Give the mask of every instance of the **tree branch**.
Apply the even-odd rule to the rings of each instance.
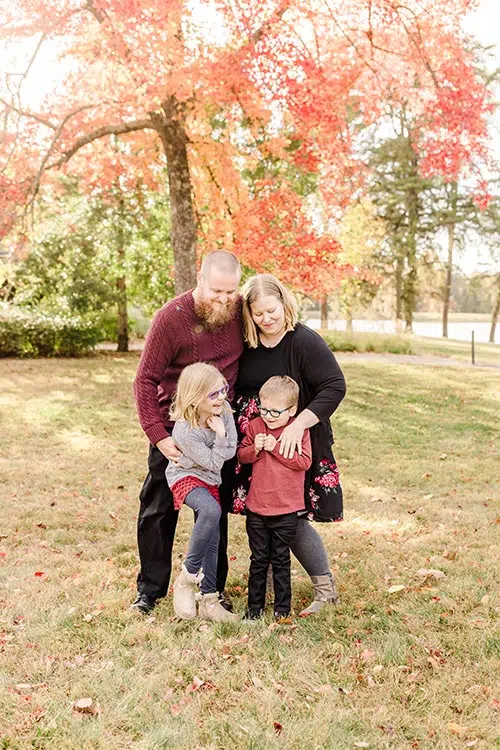
[[[15,112],[23,117],[30,118],[40,123],[53,130],[57,130],[57,126],[49,120],[40,116],[40,115],[22,109],[9,102],[2,98],[0,98],[0,103],[4,105],[6,109]]]
[[[60,159],[50,164],[46,169],[50,169],[59,167],[68,162],[76,152],[86,145],[107,135],[118,135],[146,129],[158,130],[150,119],[143,119],[115,125],[103,126],[92,132],[78,138],[70,149],[68,149]]]

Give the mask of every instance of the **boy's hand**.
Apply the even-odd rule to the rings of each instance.
[[[263,433],[257,433],[254,440],[254,445],[256,453],[260,452],[264,447],[265,440],[267,436]]]
[[[216,415],[213,415],[208,418],[206,423],[208,427],[214,431],[218,437],[222,438],[226,437],[226,429],[223,421],[221,417]]]
[[[276,446],[277,441],[275,437],[270,434],[265,436],[263,448],[268,451],[273,451],[275,446]]]

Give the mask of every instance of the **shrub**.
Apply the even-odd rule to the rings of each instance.
[[[0,305],[0,357],[28,357],[75,356],[83,354],[92,349],[103,337],[99,324],[75,316],[63,315],[50,315],[8,305]]]
[[[377,333],[345,332],[341,331],[322,331],[321,333],[326,343],[333,352],[372,352],[379,353],[386,352],[396,354],[414,354],[411,338],[404,335],[400,335]]]

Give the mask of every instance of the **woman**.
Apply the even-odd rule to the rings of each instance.
[[[305,511],[298,519],[296,540],[290,549],[310,576],[314,587],[314,601],[299,614],[305,616],[317,613],[328,602],[336,602],[338,598],[324,545],[320,536],[309,521],[314,520],[327,522],[342,520],[342,492],[336,463],[331,451],[333,437],[329,419],[345,395],[345,380],[335,358],[321,337],[309,328],[297,322],[297,306],[294,298],[275,276],[268,274],[258,274],[247,281],[242,290],[244,335],[247,345],[240,360],[238,380],[236,386],[236,416],[240,433],[244,433],[249,420],[259,414],[257,396],[259,389],[268,378],[274,375],[289,375],[299,384],[300,392],[298,417],[285,429],[280,440],[282,454],[290,458],[294,451],[300,449],[304,430],[310,428],[313,464],[306,474],[305,489]],[[252,466],[238,466],[233,497],[233,512],[243,512]]]

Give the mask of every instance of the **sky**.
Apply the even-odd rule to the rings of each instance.
[[[496,63],[500,69],[500,0],[480,0],[477,10],[469,13],[465,20],[464,25],[465,31],[476,37],[482,45],[496,45],[494,52]],[[47,84],[56,85],[58,76],[58,67],[55,61],[56,50],[48,48],[42,49],[43,53],[39,59],[38,69],[43,71],[42,75],[38,81],[35,74],[23,83],[23,100],[35,107],[47,89]],[[457,260],[457,264],[465,273],[469,274],[479,270],[485,270],[489,265],[487,253],[479,248],[465,248],[462,254]],[[495,157],[500,164],[500,107],[492,121],[491,129],[493,140],[492,144]],[[8,51],[0,49],[0,56],[12,63],[12,47]],[[19,50],[19,70],[24,68],[22,59],[27,52],[25,48]],[[500,102],[500,85],[497,98]],[[6,67],[2,61],[0,69]],[[31,51],[34,46],[30,45]]]

